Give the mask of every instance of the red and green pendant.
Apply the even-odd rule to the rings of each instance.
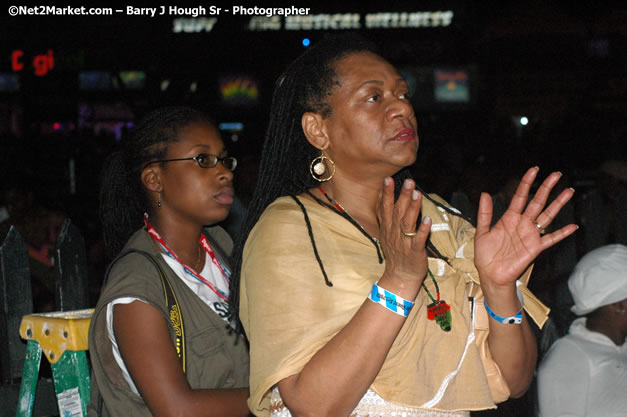
[[[450,305],[443,300],[440,299],[440,294],[439,287],[435,278],[430,270],[427,271],[434,283],[436,290],[436,295],[437,299],[433,297],[429,290],[423,283],[422,286],[426,291],[429,298],[431,299],[432,303],[427,306],[427,316],[429,320],[434,320],[440,327],[444,331],[449,332],[452,327],[452,318]]]

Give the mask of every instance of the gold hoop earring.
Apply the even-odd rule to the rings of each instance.
[[[328,181],[332,179],[335,173],[335,163],[328,157],[324,155],[324,151],[321,151],[321,155],[313,159],[310,165],[310,174],[316,181],[320,182],[324,182]],[[327,161],[330,166],[330,172],[327,173],[327,164],[324,162]]]

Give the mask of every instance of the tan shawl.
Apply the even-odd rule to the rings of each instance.
[[[250,342],[251,369],[249,406],[256,416],[268,416],[270,389],[284,378],[299,373],[314,354],[345,326],[365,300],[373,284],[383,274],[385,264],[379,264],[375,247],[357,228],[333,211],[307,198],[300,198],[307,211],[320,257],[333,287],[327,286],[315,257],[302,211],[290,197],[280,197],[267,208],[251,233],[245,245],[242,272],[240,316]],[[452,265],[438,259],[429,258],[429,265],[437,280],[442,297],[451,305],[452,330],[444,333],[434,321],[427,320],[426,307],[430,302],[424,290],[420,291],[415,305],[395,341],[381,370],[371,388],[387,401],[411,407],[453,411],[493,408],[495,403],[507,399],[509,392],[495,363],[490,359],[487,343],[488,319],[482,303],[478,275],[473,262],[474,228],[458,216],[452,216],[425,199],[422,210],[423,215],[433,218],[431,240]],[[548,310],[522,285],[521,289],[525,297],[525,308],[538,324],[544,324]],[[475,328],[473,333],[469,295],[474,295]],[[425,282],[432,294],[436,294],[433,282],[429,278]]]

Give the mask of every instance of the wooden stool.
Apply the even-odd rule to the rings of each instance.
[[[18,400],[17,417],[31,417],[36,391],[42,350],[51,365],[60,417],[78,417],[87,415],[87,407],[90,397],[90,375],[86,352],[88,348],[88,331],[93,309],[25,315],[22,319],[19,331],[21,337],[28,341],[21,385]]]

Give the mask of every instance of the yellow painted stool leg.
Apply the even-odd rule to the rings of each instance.
[[[46,355],[52,369],[60,417],[79,417],[87,415],[87,407],[90,397],[90,380],[89,369],[86,353],[88,346],[88,329],[93,310],[79,310],[75,311],[25,315],[20,326],[20,336],[28,341],[27,350],[28,354],[24,369],[24,376],[20,394],[20,403],[18,409],[18,417],[31,417],[42,351]]]
[[[38,342],[34,340],[29,340],[27,343],[26,354],[23,371],[23,375],[18,400],[17,413],[17,417],[31,417],[32,415],[37,385],[42,352],[42,348]]]

